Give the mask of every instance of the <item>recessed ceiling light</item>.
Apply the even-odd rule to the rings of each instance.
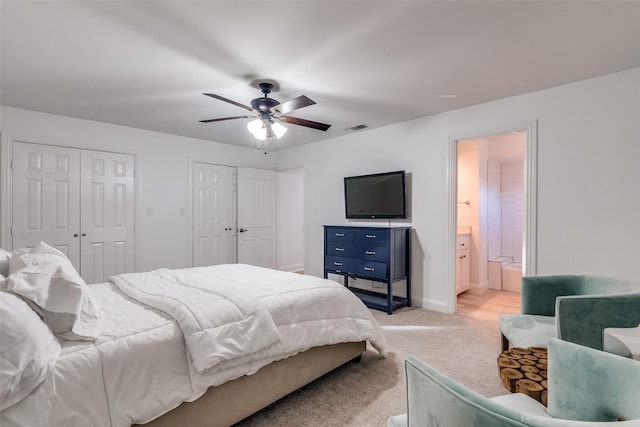
[[[437,94],[432,96],[435,98],[438,98],[449,99],[458,97],[458,95],[456,94]]]

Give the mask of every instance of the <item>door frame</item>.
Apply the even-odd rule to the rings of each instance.
[[[494,135],[526,131],[524,170],[525,182],[524,213],[526,217],[524,235],[523,275],[537,275],[537,269],[537,118],[528,121],[450,136],[449,147],[449,158],[447,175],[447,183],[449,192],[448,215],[447,264],[448,277],[447,298],[447,313],[455,313],[457,308],[457,298],[455,286],[456,263],[457,211],[458,206],[457,193],[457,142],[462,140],[477,139]]]
[[[13,250],[10,229],[12,222],[12,171],[10,163],[13,158],[13,147],[15,142],[20,142],[60,147],[126,154],[134,157],[134,270],[139,272],[140,254],[140,214],[141,176],[141,152],[134,150],[129,150],[118,147],[93,145],[66,139],[61,139],[11,132],[2,132],[0,143],[0,188],[0,247],[9,250]]]

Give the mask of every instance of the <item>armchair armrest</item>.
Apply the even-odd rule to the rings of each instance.
[[[408,357],[405,362],[405,366],[407,382],[407,420],[409,426],[455,426],[464,427],[487,426],[509,426],[542,425],[540,424],[525,424],[521,422],[522,414],[517,410],[493,401],[449,378],[429,365],[414,357]]]
[[[592,349],[559,339],[551,339],[549,343],[548,376],[548,413],[553,417],[574,420],[597,422],[614,422],[618,420],[628,420],[625,422],[615,423],[616,426],[625,425],[640,425],[640,407],[637,402],[640,391],[640,362],[605,352]]]
[[[605,328],[614,327],[624,328],[637,326],[640,322],[640,293],[633,294],[560,296],[556,299],[556,322],[558,330],[558,338],[598,350],[603,350],[603,332]]]
[[[560,296],[573,295],[579,295],[583,293],[584,289],[584,277],[576,275],[554,275],[550,276],[528,276],[522,277],[521,296],[521,313],[524,314],[554,316],[556,307],[556,298]]]

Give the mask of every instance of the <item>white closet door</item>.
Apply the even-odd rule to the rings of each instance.
[[[238,262],[271,268],[276,268],[276,183],[276,171],[242,168],[238,168]]]
[[[112,275],[134,271],[134,159],[132,155],[86,150],[82,150],[81,157],[81,273],[84,280],[88,283],[98,283],[106,281]]]
[[[236,168],[232,167],[201,163],[194,163],[192,180],[193,184],[193,266],[203,266],[230,263],[236,263]]]
[[[80,271],[80,217],[78,207],[80,203],[80,150],[68,148],[20,142],[16,142],[13,147],[12,200],[12,248],[32,247],[42,241],[61,250],[70,260],[76,269]]]

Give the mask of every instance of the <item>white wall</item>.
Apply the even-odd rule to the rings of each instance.
[[[277,247],[278,257],[278,269],[288,271],[304,270],[304,258],[303,193],[304,189],[303,184],[304,180],[303,169],[298,168],[291,170],[277,172],[278,214],[278,243]]]
[[[280,170],[303,166],[305,171],[305,269],[308,274],[322,275],[323,264],[322,224],[345,224],[342,180],[343,176],[403,169],[411,174],[412,224],[414,228],[412,262],[413,294],[416,304],[443,311],[447,311],[448,263],[448,170],[450,137],[471,134],[538,119],[538,203],[537,274],[573,273],[598,274],[640,280],[640,223],[637,219],[640,208],[640,145],[636,124],[640,115],[640,68],[488,103],[278,152],[277,165]]]
[[[194,160],[209,162],[223,165],[273,169],[274,158],[272,154],[265,156],[263,151],[236,147],[230,145],[96,122],[65,117],[6,107],[1,107],[1,128],[4,144],[9,136],[20,135],[22,140],[36,140],[61,145],[135,153],[139,163],[138,176],[140,202],[138,208],[137,235],[138,258],[136,263],[139,270],[144,271],[159,267],[179,268],[190,265],[189,252],[190,238],[189,197],[190,163]],[[7,175],[3,175],[0,180],[4,181]],[[4,157],[0,163],[6,164]]]

